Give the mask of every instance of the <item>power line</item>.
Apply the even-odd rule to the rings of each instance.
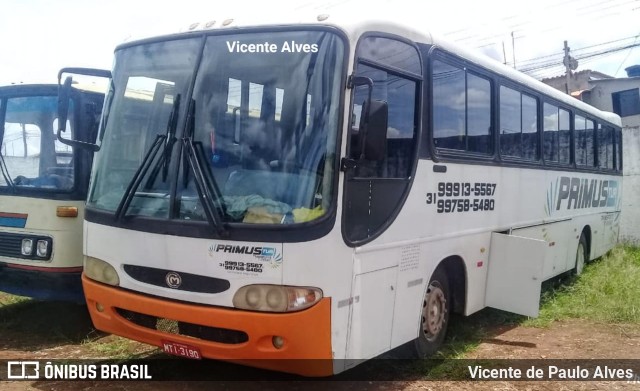
[[[443,34],[456,41],[461,42],[468,41],[473,39],[481,43],[488,40],[504,36],[506,36],[508,32],[512,31],[521,33],[527,30],[527,28],[520,28],[529,25],[534,22],[530,20],[522,20],[518,23],[506,26],[506,32],[479,38],[477,33],[472,33],[479,28],[489,25],[488,23],[482,24],[476,27],[471,28],[459,29],[454,32]],[[596,9],[586,12],[579,13],[580,18],[591,17],[588,19],[596,19],[601,20],[613,15],[603,15],[602,11],[613,10],[622,11],[622,8],[630,8],[625,6],[634,2],[636,0],[628,1],[620,0],[623,2],[618,2],[609,6]],[[546,13],[549,14],[549,9],[556,8],[560,6],[573,3],[578,1],[570,1],[551,5],[546,8]],[[520,17],[520,15],[513,15],[506,17],[491,21],[491,24],[499,23],[513,18]],[[552,28],[544,31],[546,32],[551,31],[567,27],[561,24]],[[599,0],[591,4],[591,6],[601,6],[602,4]],[[464,36],[456,38],[455,34],[466,33]],[[527,35],[521,34],[515,38],[522,38]],[[580,4],[584,4],[584,0],[579,0]]]
[[[575,56],[578,58],[587,58],[600,53],[605,53],[611,49],[618,49],[623,50],[628,46],[611,46],[611,47],[585,53],[581,53],[587,49],[589,49],[626,41],[633,39],[634,41],[631,45],[636,44],[636,39],[640,34],[636,36],[627,37],[591,45],[572,50],[572,53],[580,53]],[[559,64],[556,59],[546,60],[546,59],[563,55],[562,51],[551,54],[518,61],[519,63],[528,65],[525,69],[530,69],[538,67],[543,68],[549,65]]]
[[[640,43],[634,43],[634,44],[597,51],[575,56],[576,60],[592,59],[593,58],[615,53],[621,51],[628,49],[631,49],[635,47],[640,46]],[[534,71],[560,66],[562,64],[558,62],[549,62],[549,63],[522,69],[519,70],[524,73],[530,73]]]
[[[617,76],[618,73],[623,64],[626,62],[630,55],[633,50],[633,48],[631,48],[627,54],[624,59],[620,64],[615,73],[614,76]],[[640,35],[640,34],[637,34],[634,40],[634,45]]]

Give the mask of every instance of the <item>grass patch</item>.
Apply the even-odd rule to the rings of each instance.
[[[640,323],[640,249],[628,246],[618,246],[607,255],[587,266],[581,276],[559,286],[546,290],[543,294],[539,318],[526,320],[522,324],[526,326],[544,327],[557,320],[576,318],[608,323]]]
[[[558,284],[557,280],[544,283],[539,318],[530,318],[497,310],[486,308],[468,317],[452,316],[445,344],[433,358],[446,359],[439,363],[429,360],[416,364],[415,369],[427,379],[441,379],[464,378],[466,374],[466,367],[456,360],[445,360],[463,358],[485,340],[493,337],[511,328],[519,326],[536,327],[547,327],[555,321],[567,319],[582,319],[599,322],[617,324],[640,324],[640,248],[621,245],[612,250],[609,254],[594,262],[587,264],[582,275],[578,277],[572,276]]]
[[[110,336],[97,341],[87,342],[84,344],[93,352],[103,357],[111,359],[131,359],[138,356],[134,352],[139,345],[139,344],[130,340],[115,336]]]
[[[29,298],[25,297],[12,295],[5,293],[0,292],[0,307],[2,306],[6,306],[26,301],[30,300]]]
[[[29,298],[0,293],[0,332],[5,331],[28,335],[29,338],[15,342],[14,348],[21,348],[38,349],[62,343],[80,343],[93,328],[90,318],[85,306],[71,303],[42,301],[33,300]]]
[[[609,254],[594,262],[587,264],[582,275],[566,279],[559,285],[556,280],[544,283],[539,318],[531,318],[488,308],[482,310],[468,317],[452,316],[445,344],[438,354],[438,358],[460,358],[477,347],[483,340],[512,327],[522,326],[535,327],[547,327],[555,321],[566,319],[582,319],[607,323],[615,323],[640,324],[640,248],[621,245],[613,249]]]
[[[496,326],[503,330],[516,327],[526,319],[526,317],[490,308],[487,308],[479,312],[468,317],[457,316],[452,317],[447,334],[446,344],[437,354],[442,358],[460,358],[477,347],[481,343],[483,338],[490,336],[497,331]]]
[[[94,354],[106,359],[127,360],[144,358],[158,352],[158,347],[151,346],[138,342],[114,335],[109,335],[105,336],[100,332],[96,331],[95,335],[89,335],[86,340],[82,342],[83,346],[87,348]]]

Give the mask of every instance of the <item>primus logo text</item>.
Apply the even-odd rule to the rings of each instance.
[[[559,178],[559,184],[557,181],[550,191],[551,195],[555,195],[555,210],[560,210],[561,208],[570,209],[595,208],[609,206],[615,206],[619,196],[619,188],[618,181],[612,180],[589,179],[563,176]],[[556,187],[555,191],[553,191],[553,187]]]
[[[220,252],[238,254],[246,254],[258,256],[271,257],[275,255],[277,249],[270,247],[262,247],[231,245],[225,245],[219,244],[215,246],[215,252]]]

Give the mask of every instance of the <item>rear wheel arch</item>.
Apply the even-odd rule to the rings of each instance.
[[[587,252],[590,257],[592,246],[592,233],[591,228],[589,225],[585,225],[582,230],[581,235],[584,235],[586,239],[587,247]],[[587,262],[591,259],[585,259],[586,263]]]
[[[582,272],[586,263],[589,261],[591,252],[591,232],[589,226],[585,226],[581,232],[580,236],[578,238],[578,242],[576,252],[575,265],[574,263],[573,273],[576,275],[580,275]]]
[[[463,259],[458,256],[451,256],[442,260],[434,270],[428,281],[421,301],[419,329],[418,338],[404,346],[403,355],[410,357],[424,358],[435,354],[442,344],[447,331],[451,312],[462,313],[465,307],[466,279],[466,272]]]
[[[465,308],[466,301],[467,281],[467,276],[465,264],[461,256],[455,255],[446,258],[441,261],[436,269],[439,268],[444,268],[448,279],[452,303],[451,304],[452,313],[463,313]]]

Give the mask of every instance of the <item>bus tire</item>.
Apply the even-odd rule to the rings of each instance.
[[[586,237],[584,233],[582,233],[579,240],[576,253],[576,259],[575,266],[573,272],[574,275],[578,276],[583,273],[584,266],[586,262],[589,258],[589,252],[588,243]]]
[[[414,356],[418,358],[424,358],[435,354],[441,346],[444,340],[449,320],[451,301],[448,277],[443,267],[438,267],[433,274],[430,280],[429,285],[425,293],[422,303],[419,336],[413,343]]]

